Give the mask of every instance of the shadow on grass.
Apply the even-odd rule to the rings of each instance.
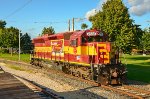
[[[138,63],[145,66],[146,66],[146,65],[150,67],[150,61],[148,62]]]
[[[140,55],[142,56],[133,56],[127,58],[129,59],[134,60],[138,60],[136,61],[141,60],[146,60],[150,59],[150,56],[144,56]]]
[[[142,62],[144,63],[134,64],[128,64],[127,67],[128,72],[127,75],[128,79],[133,80],[140,81],[148,83],[150,83],[150,76],[149,78],[150,72],[150,62]]]
[[[141,63],[131,64],[127,64],[128,69],[129,68],[138,69],[145,69],[150,68],[150,62],[143,62]]]

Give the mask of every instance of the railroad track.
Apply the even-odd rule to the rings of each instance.
[[[101,85],[97,83],[87,80],[82,80],[84,79],[80,80],[83,81],[94,86],[100,87],[106,90],[115,92],[116,93],[120,95],[124,95],[130,98],[137,99],[143,99],[150,98],[150,91],[148,91],[135,87],[128,85],[122,85],[110,86],[112,85],[107,86]],[[79,79],[78,77],[77,79]]]
[[[112,92],[117,92],[119,94],[124,95],[131,98],[136,99],[141,99],[150,98],[150,91],[148,91],[134,87],[127,85],[123,85],[121,86],[100,86],[103,88],[107,90],[114,91]]]
[[[60,75],[64,75],[64,76],[69,78],[78,80],[85,83],[90,84],[90,85],[100,87],[104,89],[105,90],[112,91],[122,96],[123,95],[130,98],[137,99],[141,99],[150,98],[150,91],[148,91],[135,87],[128,85],[124,85],[110,86],[112,85],[107,86],[101,85],[97,83],[90,80],[83,79],[81,78],[66,74],[63,73],[58,71],[54,71],[55,73],[59,73]],[[51,69],[49,72],[53,73],[52,72]]]
[[[101,86],[98,84],[92,81],[83,79],[81,78],[66,74],[63,73],[59,71],[51,70],[46,70],[44,71],[50,72],[55,74],[64,75],[66,77],[73,79],[79,80],[86,83],[91,85],[94,86],[100,87],[104,89],[105,90],[113,91],[113,92],[118,94],[122,96],[123,95],[127,97],[137,99],[141,99],[150,98],[150,91],[148,91],[135,87],[129,85],[115,86],[103,86],[103,85]],[[34,67],[35,69],[35,66]]]
[[[41,99],[41,98],[26,86],[21,82],[9,73],[8,73],[4,71],[0,68],[0,99]]]
[[[64,99],[64,97],[59,96],[56,94],[52,92],[46,88],[42,88],[44,87],[38,85],[35,83],[24,78],[20,77],[16,75],[11,74],[6,72],[0,67],[0,99]]]
[[[103,88],[105,90],[112,91],[120,95],[123,95],[130,98],[137,99],[143,99],[150,98],[150,91],[148,91],[135,87],[128,85],[122,85],[110,86],[112,85],[107,86],[101,85],[95,82],[88,80],[81,79],[82,83],[84,80],[84,82],[92,85],[95,86]],[[77,79],[79,79],[78,77]]]
[[[16,75],[13,75],[22,82],[32,90],[36,93],[40,95],[42,98],[43,99],[65,99],[63,98],[65,97],[59,96],[56,94],[52,92],[46,88],[43,87],[37,84],[32,81],[29,80]]]
[[[112,85],[107,86],[101,85],[97,83],[90,80],[88,80],[74,76],[63,73],[64,72],[55,71],[49,70],[51,71],[47,70],[52,73],[53,72],[58,73],[56,74],[64,75],[64,76],[69,78],[78,80],[85,83],[90,84],[90,85],[100,87],[104,89],[104,90],[113,91],[113,92],[118,94],[122,96],[123,95],[130,98],[137,99],[143,99],[150,98],[150,91],[148,91],[135,87],[128,85],[122,85],[110,86]]]

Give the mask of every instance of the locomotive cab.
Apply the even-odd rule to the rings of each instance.
[[[71,45],[73,46],[74,55],[75,55],[74,61],[87,64],[87,62],[90,66],[90,73],[91,79],[92,79],[99,83],[104,85],[113,84],[122,84],[125,80],[126,76],[125,78],[126,69],[124,65],[119,61],[119,50],[115,47],[113,42],[109,42],[108,39],[108,35],[102,31],[92,30],[88,30],[80,32],[73,33],[73,34],[70,38]]]

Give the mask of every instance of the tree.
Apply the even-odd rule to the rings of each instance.
[[[47,28],[45,26],[42,31],[42,35],[47,34],[51,35],[56,33],[55,32],[55,31],[53,27],[51,26]]]
[[[134,42],[133,43],[134,48],[136,49],[140,49],[140,45],[142,37],[142,36],[144,32],[140,27],[140,25],[134,24],[133,27],[134,38],[133,39]]]
[[[4,29],[6,24],[6,22],[1,20],[0,21],[0,29]]]
[[[141,48],[144,52],[146,50],[150,50],[150,32],[147,28],[146,30],[145,28],[144,33],[142,37],[140,45],[141,45]]]
[[[0,45],[1,47],[5,47],[10,48],[8,47],[13,47],[17,48],[18,47],[18,43],[19,35],[18,37],[19,33],[19,29],[18,29],[14,27],[10,27],[10,28],[1,29],[0,34]]]
[[[88,25],[84,23],[82,24],[81,25],[81,29],[85,29],[88,28]]]
[[[30,53],[30,50],[32,50],[32,42],[31,37],[27,34],[29,33],[25,33],[25,34],[21,36],[21,51],[24,53]]]
[[[136,37],[135,29],[136,26],[133,25],[133,21],[134,20],[130,19],[130,14],[129,16],[128,10],[123,3],[122,0],[108,0],[104,5],[103,3],[102,11],[100,11],[94,16],[90,18],[90,20],[92,23],[92,28],[101,29],[108,34],[110,38],[108,39],[111,41],[116,43],[114,44],[125,52],[130,52],[134,45],[134,41]]]
[[[19,42],[18,39],[19,41],[19,29],[14,27],[11,27],[7,28],[7,30],[9,32],[7,32],[9,36],[9,38],[7,38],[11,41],[9,43],[12,45],[10,47],[18,48],[19,44],[18,46]]]

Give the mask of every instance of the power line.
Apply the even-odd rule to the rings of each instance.
[[[69,23],[66,21],[24,21],[26,22],[13,20],[9,20],[6,22],[17,23],[29,23],[42,24],[54,24],[65,23]]]
[[[86,20],[86,18],[74,18],[76,22],[82,22]]]
[[[33,23],[47,23],[51,24],[62,23],[69,23],[66,21],[49,21],[51,22],[45,21],[46,22],[42,21],[36,21]]]
[[[32,2],[32,0],[28,0],[26,3],[14,11],[4,18],[5,19],[9,18],[10,17],[24,8],[30,3]]]

